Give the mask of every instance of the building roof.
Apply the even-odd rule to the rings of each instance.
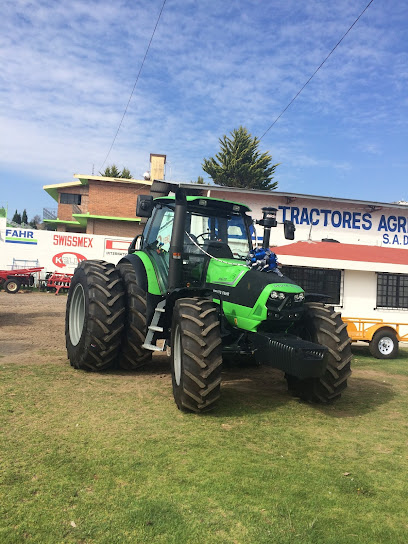
[[[215,185],[191,183],[180,183],[164,181],[160,183],[174,184],[182,188],[193,190],[199,189],[202,191],[219,191],[246,194],[254,194],[273,197],[281,197],[286,199],[288,203],[292,202],[299,198],[300,199],[319,200],[330,202],[338,202],[357,205],[375,209],[390,208],[400,209],[407,211],[407,203],[387,203],[367,200],[367,201],[344,198],[340,197],[324,196],[304,194],[266,190],[248,189]]]
[[[121,183],[139,185],[144,185],[150,188],[152,181],[148,180],[141,180],[121,178],[114,178],[102,176],[87,175],[75,174],[74,176],[79,181],[68,182],[48,185],[44,185],[43,188],[54,200],[58,202],[58,198],[59,190],[72,187],[85,185],[89,185],[89,180],[100,181],[115,183]]]
[[[80,181],[75,181],[73,182],[69,182],[54,184],[48,185],[44,185],[43,188],[52,198],[58,202],[58,197],[59,189],[69,188],[70,187],[80,186],[82,185]]]
[[[389,248],[377,246],[372,246],[356,244],[348,244],[328,242],[320,242],[304,241],[273,248],[282,264],[317,267],[375,271],[380,272],[389,272],[408,273],[408,249],[396,248]]]
[[[111,182],[131,184],[141,185],[139,184],[145,185],[149,187],[154,183],[150,180],[139,180],[131,178],[132,179],[122,178],[115,178],[103,176],[88,175],[74,174],[74,177],[78,179],[82,185],[87,185],[90,180],[98,181]]]

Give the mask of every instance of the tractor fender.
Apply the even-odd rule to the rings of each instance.
[[[154,314],[155,309],[159,302],[163,300],[163,297],[160,293],[155,272],[148,257],[142,252],[142,256],[135,254],[128,254],[121,259],[118,264],[125,262],[129,262],[132,264],[135,274],[136,283],[146,294],[146,319],[149,324]],[[146,269],[146,264],[150,269],[149,277]]]
[[[148,284],[146,270],[142,260],[138,256],[134,254],[129,254],[124,257],[120,260],[118,264],[125,262],[130,262],[134,269],[137,283],[146,293],[148,290]]]

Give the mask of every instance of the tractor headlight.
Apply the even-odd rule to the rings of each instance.
[[[281,299],[281,300],[285,299],[285,294],[282,292],[272,291],[270,295],[270,298],[275,300],[277,299]]]
[[[294,295],[294,302],[302,302],[305,298],[305,297],[304,293],[298,293]]]

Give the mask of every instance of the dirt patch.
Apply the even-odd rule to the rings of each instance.
[[[21,292],[14,294],[9,294],[2,291],[0,295],[0,357],[10,363],[30,364],[43,362],[45,353],[52,351],[60,357],[66,357],[65,353],[64,323],[65,311],[67,297],[63,295],[57,295],[51,293]]]

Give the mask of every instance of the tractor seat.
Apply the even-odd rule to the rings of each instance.
[[[211,240],[204,243],[203,249],[208,253],[214,257],[219,258],[233,258],[233,254],[228,244],[224,242],[214,241],[216,240]]]

